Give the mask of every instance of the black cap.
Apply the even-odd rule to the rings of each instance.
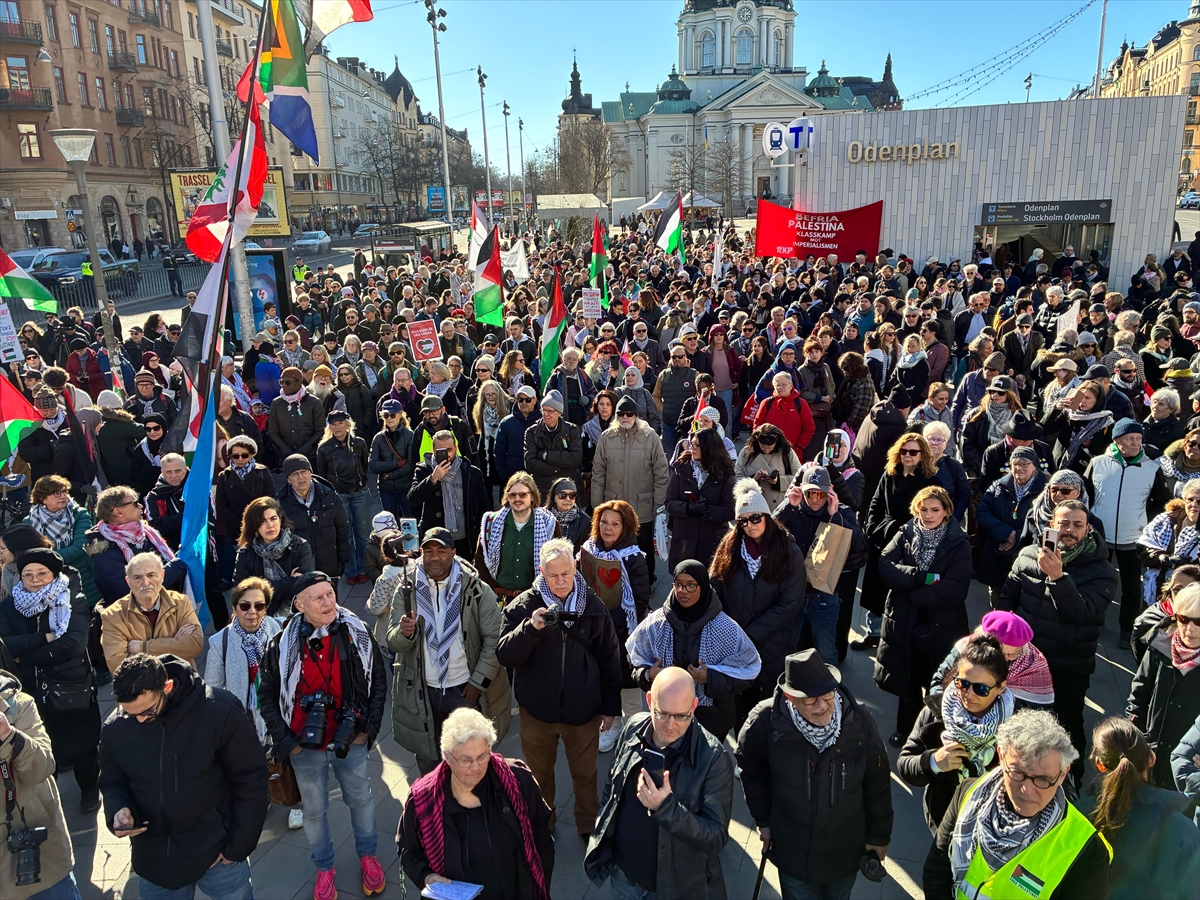
[[[840,671],[835,667],[824,663],[815,649],[809,649],[789,655],[785,659],[785,669],[780,678],[779,685],[785,694],[795,698],[810,698],[823,696],[835,690],[841,679]]]
[[[449,549],[454,549],[455,547],[453,536],[449,530],[443,527],[432,527],[426,531],[421,542],[422,547],[429,543],[433,543]]]
[[[348,420],[349,418],[348,414],[342,410],[335,409],[329,412],[327,416],[327,424],[331,424]]]
[[[1105,366],[1101,364],[1094,364],[1087,369],[1083,376],[1084,381],[1085,380],[1111,379],[1111,371]]]
[[[301,574],[294,584],[293,591],[293,596],[298,597],[300,593],[308,588],[318,584],[326,583],[327,584],[332,583],[332,579],[326,573],[319,571],[312,571]]]

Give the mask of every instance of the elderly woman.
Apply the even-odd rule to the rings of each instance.
[[[428,379],[424,389],[425,396],[437,396],[441,398],[447,413],[457,418],[462,418],[461,404],[457,395],[452,388],[452,373],[447,365],[439,361],[428,363]]]
[[[1169,581],[1171,572],[1180,566],[1197,563],[1200,555],[1200,479],[1184,483],[1181,498],[1168,501],[1165,511],[1148,522],[1137,541],[1138,558],[1146,570],[1143,580],[1143,599],[1148,606],[1156,602],[1161,584]]]
[[[1167,485],[1175,497],[1181,497],[1184,484],[1191,480],[1200,478],[1200,428],[1190,429],[1183,438],[1167,447],[1163,455],[1158,461]]]
[[[491,750],[496,740],[495,727],[480,711],[461,707],[450,714],[443,725],[441,740],[442,761],[411,787],[399,824],[397,842],[401,863],[407,876],[420,886],[461,881],[485,886],[481,897],[496,900],[548,900],[550,879],[554,864],[554,843],[551,826],[552,813],[542,798],[537,784],[524,761],[502,757]]]
[[[1107,897],[1111,851],[1091,824],[1067,798],[1063,786],[1069,767],[1079,756],[1066,732],[1049,711],[1023,709],[1002,725],[995,736],[1000,765],[982,778],[966,778],[954,792],[923,866],[923,886],[927,898],[954,898],[956,890],[966,896],[1012,896],[1037,895],[1043,898]]]
[[[1180,397],[1172,388],[1162,388],[1154,393],[1150,400],[1150,412],[1143,422],[1143,440],[1145,451],[1150,458],[1158,459],[1172,443],[1184,437],[1185,428],[1179,416],[1180,410]]]
[[[951,453],[953,443],[950,426],[940,421],[933,421],[925,424],[922,429],[937,468],[937,479],[950,495],[954,504],[955,516],[962,522],[970,503],[971,487],[965,468]]]
[[[94,606],[101,598],[93,576],[91,557],[84,550],[87,529],[92,527],[93,521],[86,509],[75,502],[70,496],[71,483],[59,475],[47,475],[37,480],[30,494],[30,512],[24,521],[51,541],[52,549],[61,555],[64,563],[78,571],[82,590],[90,606]]]
[[[1126,711],[1127,717],[1162,751],[1153,767],[1153,782],[1168,790],[1174,787],[1168,750],[1176,746],[1200,714],[1200,676],[1197,669],[1200,664],[1200,584],[1190,584],[1172,598],[1173,615],[1150,635],[1148,648],[1140,663],[1132,683]]]
[[[795,450],[777,427],[768,423],[755,428],[735,462],[734,472],[737,477],[753,479],[765,497],[769,506],[773,510],[782,502],[795,474],[800,471],[801,462]]]
[[[94,678],[88,652],[90,614],[87,600],[78,588],[77,572],[65,566],[61,555],[48,548],[33,547],[20,553],[13,562],[19,578],[12,586],[12,592],[0,604],[0,637],[16,661],[16,674],[36,702],[48,733],[57,767],[72,766],[81,792],[80,811],[92,815],[101,806],[98,792],[100,717]],[[20,748],[12,747],[14,757]]]
[[[253,500],[246,506],[242,521],[234,570],[234,582],[239,583],[250,577],[264,578],[273,586],[274,594],[270,601],[269,615],[281,613],[285,617],[290,614],[294,592],[294,584],[300,576],[315,569],[313,550],[307,540],[294,533],[294,527],[275,497],[265,496]]]
[[[221,363],[222,384],[230,387],[233,391],[236,404],[244,412],[249,412],[251,404],[251,397],[248,389],[241,375],[237,371],[233,358],[228,356],[222,356]]]
[[[138,494],[129,487],[117,485],[105,489],[99,494],[96,504],[97,524],[89,530],[85,550],[91,558],[95,582],[101,596],[101,605],[107,606],[130,593],[126,578],[126,565],[133,556],[143,552],[155,552],[165,563],[164,588],[178,590],[186,573],[186,564],[176,557],[161,535],[145,520],[143,506]],[[220,627],[227,623],[220,621]]]
[[[954,667],[959,656],[970,640],[979,634],[997,639],[1009,666],[1007,686],[1014,696],[1016,710],[1027,707],[1048,707],[1054,703],[1054,691],[1048,664],[1043,654],[1033,644],[1033,629],[1024,619],[1015,613],[1002,610],[995,610],[984,615],[980,625],[972,634],[958,640],[931,679],[928,696],[937,695],[944,689],[947,675]]]
[[[643,376],[636,366],[629,366],[624,373],[621,385],[615,392],[619,399],[625,397],[629,397],[636,403],[638,418],[646,421],[656,433],[661,432],[661,413],[650,391],[646,388]]]
[[[990,587],[995,594],[1007,578],[1018,549],[1020,533],[1036,498],[1041,494],[1047,480],[1033,447],[1016,447],[1010,455],[1010,472],[989,486],[980,503],[977,512],[982,541],[975,575],[980,582]]]
[[[962,778],[982,776],[997,765],[995,747],[998,728],[1013,715],[1015,699],[1007,684],[1010,664],[996,638],[983,634],[976,634],[969,637],[943,676],[940,693],[928,696],[897,760],[897,772],[908,785],[925,788],[922,803],[928,827],[935,833]]]

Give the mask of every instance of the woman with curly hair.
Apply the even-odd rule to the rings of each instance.
[[[834,421],[843,423],[857,433],[876,401],[876,384],[871,372],[861,354],[857,352],[843,352],[838,361],[838,366],[843,376],[834,399],[832,412]]]

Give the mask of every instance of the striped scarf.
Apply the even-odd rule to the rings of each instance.
[[[446,582],[448,586],[444,597],[439,598],[440,604],[445,606],[445,615],[439,620],[438,610],[433,601],[428,578],[423,564],[416,567],[417,576],[414,591],[416,599],[417,611],[424,619],[424,631],[426,644],[437,667],[439,688],[445,688],[451,648],[461,632],[462,580],[462,568],[455,556]]]
[[[417,836],[430,868],[436,873],[446,878],[445,853],[445,801],[449,790],[450,769],[443,759],[433,771],[418,780],[411,789]],[[520,826],[525,862],[531,874],[533,883],[532,900],[550,900],[543,865],[535,842],[528,808],[515,775],[503,757],[493,752],[489,762],[490,771],[495,774]]]

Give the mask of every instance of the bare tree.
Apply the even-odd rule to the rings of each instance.
[[[736,198],[744,195],[745,181],[745,158],[740,143],[728,138],[708,148],[707,155],[707,179],[705,189],[711,198],[720,198],[726,210],[732,210]]]
[[[558,167],[562,190],[568,193],[590,193],[607,197],[607,185],[613,175],[628,171],[631,165],[630,157],[624,145],[613,140],[609,129],[601,122],[593,120],[586,121],[568,120],[559,127]]]
[[[709,170],[708,152],[701,141],[689,140],[674,147],[668,152],[668,187],[674,190],[681,190],[686,193],[706,189],[707,174]]]

